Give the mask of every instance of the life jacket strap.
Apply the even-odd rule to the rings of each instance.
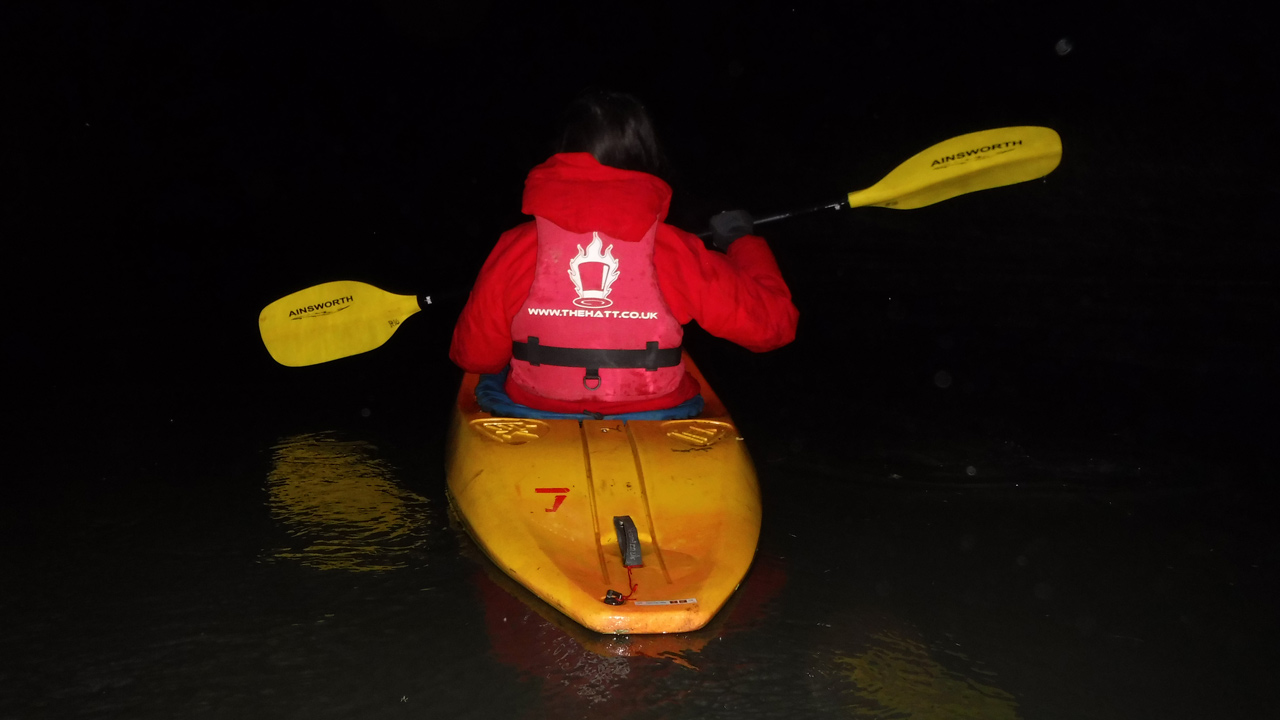
[[[623,369],[644,369],[648,371],[655,371],[660,368],[678,366],[682,359],[682,346],[671,348],[660,348],[657,341],[647,342],[644,350],[567,348],[541,345],[537,337],[529,335],[528,342],[513,341],[512,354],[514,359],[527,362],[533,366],[547,365],[565,367],[580,367],[585,369],[584,387],[593,390],[600,386],[599,368]]]

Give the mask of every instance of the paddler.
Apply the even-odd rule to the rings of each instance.
[[[555,413],[615,416],[663,410],[667,418],[695,416],[702,406],[698,382],[686,372],[681,359],[682,326],[695,319],[706,331],[759,353],[777,348],[794,340],[798,312],[765,239],[754,235],[750,216],[744,211],[723,212],[712,219],[712,251],[697,236],[664,223],[673,191],[660,177],[665,163],[649,114],[638,100],[626,94],[596,91],[581,95],[567,110],[551,157],[527,175],[522,210],[535,218],[504,233],[484,264],[456,326],[449,357],[466,371],[492,375],[481,382],[492,391],[505,391],[501,414],[543,417]]]

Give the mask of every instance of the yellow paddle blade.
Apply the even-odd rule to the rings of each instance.
[[[1060,136],[1054,130],[1044,127],[1023,126],[987,130],[959,136],[939,143],[917,154],[900,165],[872,187],[847,194],[850,207],[876,206],[899,209],[912,209],[927,206],[962,194],[1019,183],[1045,176],[1058,166],[1062,152]]]
[[[278,300],[264,308],[259,317],[260,332],[267,350],[278,363],[293,367],[313,365],[369,351],[383,345],[407,318],[419,311],[420,305],[416,296],[392,294],[368,284],[356,281],[334,281],[301,290]]]

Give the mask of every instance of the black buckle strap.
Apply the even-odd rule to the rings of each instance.
[[[678,366],[682,358],[682,347],[660,348],[657,341],[647,342],[644,350],[566,348],[541,345],[537,337],[530,335],[527,342],[512,341],[512,358],[527,362],[533,366],[547,365],[563,367],[580,367],[585,369],[584,387],[593,390],[600,386],[599,370],[603,368],[620,369],[644,369],[652,372],[660,368]]]

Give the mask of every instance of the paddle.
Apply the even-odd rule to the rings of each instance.
[[[945,140],[922,151],[901,164],[872,187],[849,193],[843,200],[752,220],[758,225],[826,209],[852,208],[873,206],[897,209],[913,209],[927,206],[963,194],[1024,182],[1045,176],[1057,168],[1063,150],[1059,135],[1049,127],[1019,126],[980,131]],[[710,237],[709,230],[699,237]]]
[[[898,209],[920,208],[963,194],[1009,185],[1043,177],[1057,167],[1062,153],[1059,135],[1049,128],[1027,126],[996,129],[967,134],[938,143],[907,160],[870,188],[853,192],[841,201],[753,220],[758,225],[818,210],[874,206]],[[385,343],[406,319],[431,302],[431,298],[392,294],[362,282],[333,281],[302,290],[269,304],[259,316],[261,336],[271,356],[283,365],[297,367],[317,364],[373,350]]]
[[[278,363],[293,367],[313,365],[373,350],[386,342],[406,319],[432,302],[430,296],[397,295],[358,281],[332,281],[298,291],[271,303],[261,311],[259,321],[260,333],[267,350]]]

